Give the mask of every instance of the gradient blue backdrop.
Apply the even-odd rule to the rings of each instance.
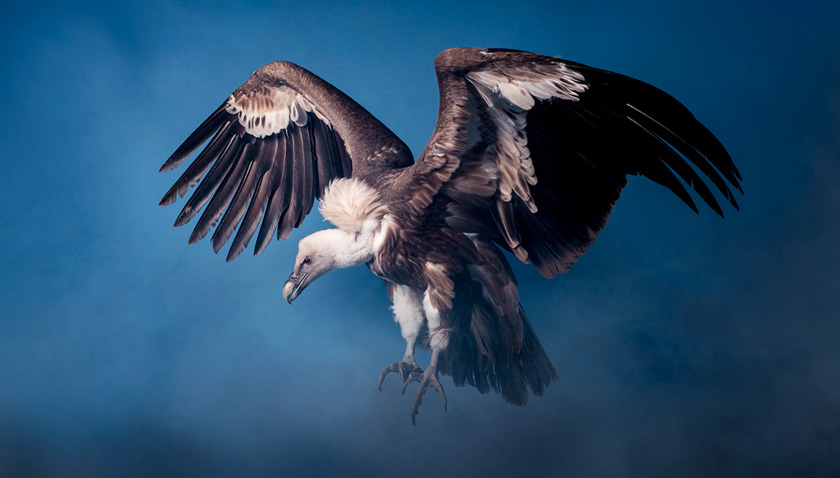
[[[840,476],[840,253],[840,9],[835,2],[662,2],[444,2],[407,7],[385,3],[261,2],[176,3],[163,1],[88,3],[4,2],[0,9],[3,109],[0,119],[0,476],[275,476],[359,474],[385,476]],[[258,259],[247,253],[229,265],[205,243],[187,246],[188,230],[171,228],[180,206],[161,208],[156,203],[179,173],[159,174],[156,168],[205,117],[259,66],[279,58],[300,63],[339,87],[371,111],[419,153],[431,133],[437,109],[437,87],[431,62],[439,51],[452,46],[506,47],[556,55],[640,78],[664,89],[685,103],[727,146],[745,178],[741,212],[728,209],[724,220],[705,210],[696,216],[668,191],[632,177],[603,234],[570,273],[550,281],[517,263],[523,302],[561,379],[523,409],[442,379],[450,400],[447,414],[434,394],[425,400],[415,428],[409,420],[410,396],[402,396],[393,377],[379,393],[375,382],[381,367],[401,357],[403,346],[380,281],[363,268],[334,272],[312,285],[292,307],[283,302],[280,289],[292,266],[298,238],[324,226],[316,212],[286,243],[273,243]]]

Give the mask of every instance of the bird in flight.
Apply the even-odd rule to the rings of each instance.
[[[680,102],[657,88],[633,78],[573,62],[517,50],[453,48],[440,53],[434,61],[440,92],[438,118],[430,140],[417,159],[395,134],[346,94],[307,70],[290,62],[273,62],[259,69],[196,129],[160,168],[170,171],[207,143],[159,203],[169,205],[197,185],[174,223],[182,227],[203,210],[188,241],[193,244],[213,230],[212,243],[216,253],[233,237],[226,260],[234,260],[255,236],[254,255],[263,251],[275,235],[281,241],[300,225],[318,199],[320,213],[336,227],[316,232],[300,240],[294,268],[281,293],[290,304],[315,280],[331,270],[364,264],[383,281],[406,346],[403,357],[381,370],[378,387],[392,371],[403,381],[403,393],[412,382],[419,382],[410,411],[413,423],[429,386],[447,402],[438,374],[450,375],[456,387],[469,383],[484,394],[493,388],[508,402],[523,406],[531,393],[540,397],[557,374],[520,304],[516,280],[503,249],[550,278],[569,269],[598,236],[630,175],[642,175],[666,187],[697,213],[689,188],[721,217],[724,213],[711,189],[737,209],[733,189],[742,192],[739,172],[724,147]],[[423,370],[414,358],[416,345],[430,350],[431,361]]]

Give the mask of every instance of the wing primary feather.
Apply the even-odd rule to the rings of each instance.
[[[690,207],[694,212],[699,214],[699,210],[688,192],[679,179],[667,165],[658,158],[649,162],[643,174],[652,180],[668,188]]]
[[[214,251],[217,253],[230,237],[242,218],[246,211],[246,206],[249,204],[254,192],[254,184],[261,177],[264,170],[261,165],[260,160],[265,142],[261,141],[250,148],[247,156],[248,164],[245,172],[239,184],[227,210],[216,228],[212,237]]]
[[[598,148],[600,155],[618,154],[618,149],[610,154],[611,145],[626,144],[628,150],[643,151],[648,153],[637,156],[638,168],[626,172],[633,174],[641,174],[670,189],[694,211],[699,212],[693,200],[681,182],[673,173],[675,172],[697,191],[701,197],[716,213],[723,215],[720,207],[706,185],[678,153],[676,148],[651,131],[640,124],[628,114],[620,114],[623,108],[613,105],[609,107],[579,105],[576,112],[579,117],[586,119],[588,123],[600,133],[616,139],[607,145],[598,145],[597,134],[591,138],[593,147]],[[587,136],[584,132],[578,139],[580,143]],[[598,161],[606,166],[608,162]],[[640,128],[643,133],[639,134]]]
[[[312,152],[311,129],[302,127],[299,132],[301,143],[300,151],[296,158],[296,165],[299,161],[303,166],[302,169],[303,173],[302,184],[302,188],[299,193],[301,201],[301,208],[297,219],[294,224],[296,228],[300,226],[305,218],[309,213],[314,203],[314,196],[313,192],[317,179],[317,170],[313,164],[314,156]]]
[[[686,184],[692,187],[704,201],[718,214],[723,216],[723,212],[720,206],[707,186],[697,174],[689,165],[671,144],[666,141],[654,132],[635,122],[632,118],[627,118],[634,123],[651,138],[660,145],[657,152],[661,161],[665,163],[670,169],[678,174]]]
[[[302,198],[301,194],[303,190],[304,172],[305,165],[301,159],[301,154],[300,150],[302,145],[301,128],[294,127],[290,132],[290,146],[287,150],[286,159],[291,165],[290,187],[283,193],[289,198],[288,206],[281,216],[277,232],[279,241],[288,238],[297,221],[299,215],[302,208]]]
[[[269,198],[268,192],[273,172],[272,165],[277,149],[277,135],[272,135],[266,139],[258,157],[257,182],[247,210],[229,250],[226,260],[228,262],[238,257],[245,248],[256,230]],[[275,169],[283,166],[274,164]]]
[[[285,205],[281,203],[283,197],[283,193],[280,189],[284,180],[285,170],[287,166],[286,153],[288,139],[285,133],[277,134],[277,150],[275,153],[275,164],[271,171],[267,189],[268,197],[260,229],[257,236],[254,251],[254,255],[258,255],[266,248],[274,234],[278,226],[280,216],[285,209]]]
[[[683,139],[688,145],[699,150],[718,171],[743,194],[739,181],[741,175],[727,151],[716,137],[694,117],[687,107],[669,94],[650,84],[619,74],[564,60],[568,66],[584,75],[590,83],[597,86],[601,93],[597,93],[594,85],[586,95],[597,95],[601,101],[611,98],[621,98],[625,100],[625,105],[647,116]],[[657,118],[667,119],[667,125],[663,123]]]
[[[171,188],[166,193],[159,203],[160,207],[174,203],[180,195],[182,198],[190,186],[194,185],[197,180],[205,173],[212,163],[218,156],[220,151],[227,143],[230,137],[229,131],[230,121],[226,121],[221,127],[209,144],[189,166]]]
[[[263,221],[258,234],[254,250],[254,256],[259,255],[268,245],[278,227],[280,217],[283,211],[278,205],[281,200],[282,193],[275,189],[270,195],[264,213]]]
[[[286,233],[282,230],[283,218],[287,212],[294,194],[293,186],[294,182],[294,160],[293,146],[291,135],[286,137],[286,146],[284,152],[285,161],[282,180],[278,189],[277,205],[278,223],[276,227],[276,235],[279,240],[288,237],[288,233]]]
[[[633,79],[627,84],[637,84],[636,88],[641,92],[635,97],[641,102],[628,101],[627,106],[646,116],[661,128],[667,130],[685,142],[689,148],[699,150],[708,161],[709,165],[713,166],[726,177],[728,181],[742,192],[739,182],[740,175],[730,156],[718,139],[701,123],[694,116],[684,105],[671,96],[655,87]]]
[[[248,209],[230,248],[226,260],[229,262],[239,256],[246,247],[257,229],[269,198],[268,191],[273,173],[270,166],[277,152],[277,134],[268,138],[260,154],[260,168],[263,172],[259,176]],[[275,164],[275,168],[283,166]],[[262,164],[267,165],[264,169]]]
[[[206,176],[193,193],[176,219],[174,226],[178,227],[188,223],[212,196],[227,173],[235,156],[236,156],[241,145],[237,140],[237,136],[233,134],[228,141],[219,157],[210,169]]]
[[[245,198],[250,199],[250,196],[242,194],[246,184],[253,175],[254,169],[253,161],[250,161],[246,167],[246,170],[241,180],[227,209],[222,216],[211,237],[214,252],[218,253],[221,248],[233,232],[240,217],[240,204],[241,198]]]
[[[268,183],[265,179],[268,173],[266,172],[258,177],[254,192],[244,217],[236,234],[226,257],[226,263],[236,259],[248,245],[248,243],[255,232],[259,223],[259,219],[263,212],[268,199],[266,192]]]
[[[664,140],[668,145],[685,156],[707,176],[721,193],[737,209],[739,208],[733,194],[720,174],[717,166],[713,163],[711,158],[715,158],[720,154],[703,153],[681,136],[677,134],[657,120],[631,105],[627,105],[642,116],[640,118],[627,117],[640,127]],[[729,181],[743,194],[740,184],[736,181]],[[724,150],[723,154],[728,158],[728,154]]]
[[[240,142],[239,151],[232,167],[231,167],[199,219],[188,241],[189,244],[196,243],[204,237],[216,223],[224,210],[229,204],[237,186],[249,163],[247,159],[248,151],[252,148],[249,142]]]
[[[161,167],[159,171],[162,172],[170,171],[176,167],[185,159],[189,156],[217,130],[219,126],[229,115],[226,111],[227,101],[225,101],[183,142]]]
[[[269,194],[267,202],[264,209],[262,223],[257,234],[257,238],[254,247],[254,256],[258,255],[267,247],[271,240],[277,227],[280,214],[274,206],[277,200],[277,189]]]

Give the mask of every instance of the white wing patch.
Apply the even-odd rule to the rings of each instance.
[[[308,120],[307,113],[312,112],[320,120],[329,126],[330,122],[303,96],[291,88],[285,86],[273,87],[265,88],[253,95],[239,94],[232,94],[227,101],[226,112],[237,116],[240,123],[247,133],[258,138],[262,138],[282,131],[293,123],[300,127],[305,126]]]
[[[490,70],[469,72],[466,76],[476,88],[488,107],[487,111],[497,128],[497,139],[489,148],[488,153],[496,158],[496,166],[499,172],[499,193],[502,201],[511,201],[513,192],[524,201],[531,212],[536,213],[538,209],[531,196],[529,186],[537,184],[537,179],[527,144],[527,136],[525,132],[527,111],[535,105],[537,100],[547,100],[553,98],[570,101],[579,101],[579,94],[588,90],[588,85],[581,74],[568,69],[565,65],[558,63],[549,74],[534,75],[533,71],[527,71],[515,78],[498,71]]]
[[[500,96],[512,104],[524,110],[528,110],[535,105],[535,99],[544,100],[552,98],[574,101],[579,101],[579,94],[584,92],[589,88],[582,74],[568,69],[563,63],[556,63],[551,74],[541,74],[536,77],[532,71],[526,73],[531,77],[519,78],[513,78],[501,72],[492,70],[476,71],[471,72],[466,75],[476,86],[481,85],[494,94],[488,96],[487,91],[481,92],[488,105],[493,105],[495,96]]]

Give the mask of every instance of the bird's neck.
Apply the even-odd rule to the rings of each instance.
[[[327,229],[311,234],[317,241],[319,248],[324,255],[331,258],[332,266],[336,268],[345,268],[366,263],[373,259],[374,252],[373,247],[373,233],[354,233],[345,231],[341,229]]]

